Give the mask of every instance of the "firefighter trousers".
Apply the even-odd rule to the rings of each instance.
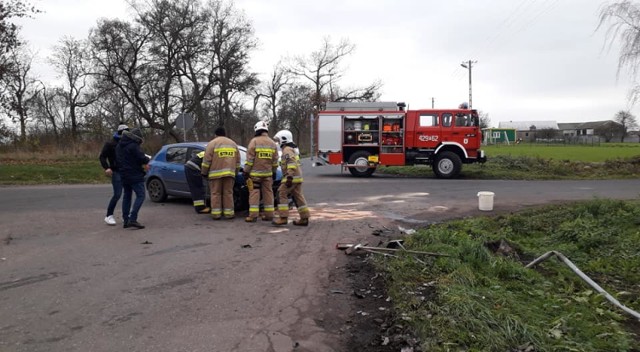
[[[222,178],[210,179],[209,184],[211,192],[211,216],[217,219],[223,216],[226,218],[232,218],[235,216],[234,209],[233,189],[235,182],[235,177],[220,177]]]
[[[193,202],[194,207],[196,212],[200,212],[206,208],[205,197],[206,196],[205,189],[204,180],[199,170],[196,170],[185,166],[185,175],[189,188]]]
[[[253,188],[250,193],[249,200],[249,217],[256,218],[259,216],[260,208],[260,201],[262,195],[263,213],[266,218],[272,218],[275,210],[274,203],[273,184],[273,180],[271,176],[268,177],[251,177],[253,184]]]
[[[292,197],[299,213],[300,219],[307,219],[311,216],[307,205],[306,200],[302,192],[302,183],[293,183],[292,187],[287,187],[283,181],[278,188],[279,203],[278,206],[278,213],[279,217],[284,218],[289,218],[289,194]]]

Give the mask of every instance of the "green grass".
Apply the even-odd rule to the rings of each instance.
[[[623,304],[636,311],[640,310],[640,228],[636,223],[640,216],[640,203],[635,201],[592,200],[571,205],[551,206],[512,215],[459,220],[431,226],[405,239],[407,249],[451,254],[452,258],[429,258],[425,266],[409,256],[377,262],[386,274],[389,295],[393,298],[399,323],[409,324],[421,340],[423,351],[521,351],[530,346],[536,351],[630,351],[639,348],[638,337],[632,334],[629,316],[608,302],[556,259],[547,260],[534,269],[525,268],[526,263],[550,250],[560,251]],[[491,250],[500,239],[508,242],[515,250],[511,256],[502,256]]]
[[[84,158],[61,158],[59,159],[11,160],[7,159],[0,159],[0,185],[23,185],[46,184],[74,184],[97,183],[105,183],[110,181],[105,175],[102,168],[98,160],[91,160]]]
[[[564,179],[612,179],[635,178],[640,175],[640,144],[630,144],[607,144],[599,146],[557,146],[521,144],[517,145],[495,145],[484,148],[488,156],[488,161],[484,164],[464,164],[460,177],[468,179],[508,179],[531,180]],[[404,167],[380,167],[377,172],[407,176],[431,178],[435,177],[431,168],[422,166],[408,166]]]
[[[632,158],[640,156],[640,143],[614,143],[602,144],[594,146],[586,145],[545,145],[521,143],[517,145],[507,145],[503,144],[483,146],[482,149],[485,150],[489,158],[497,156],[501,156],[522,157],[522,156],[565,161],[594,162],[603,162],[607,160]]]

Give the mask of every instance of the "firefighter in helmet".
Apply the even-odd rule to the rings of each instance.
[[[244,176],[247,181],[251,180],[253,185],[249,197],[249,216],[244,220],[247,222],[256,222],[259,215],[260,207],[260,200],[262,195],[264,215],[261,218],[266,221],[273,221],[274,205],[273,183],[278,165],[278,157],[277,146],[273,140],[268,136],[268,124],[264,121],[260,121],[254,125],[255,137],[249,142],[244,170]]]
[[[273,138],[281,145],[282,153],[280,164],[283,174],[283,180],[278,189],[278,195],[279,199],[278,212],[279,218],[273,221],[273,225],[284,225],[288,224],[289,206],[288,196],[291,195],[297,208],[300,218],[299,220],[294,220],[293,224],[299,226],[308,226],[310,214],[305,198],[302,191],[302,184],[303,180],[300,162],[296,151],[297,147],[293,140],[292,133],[288,130],[280,130]]]

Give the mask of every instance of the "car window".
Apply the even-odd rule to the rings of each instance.
[[[187,161],[190,160],[195,157],[198,153],[203,151],[205,149],[195,148],[190,148],[189,154],[189,158],[188,156]]]
[[[186,163],[187,159],[186,159],[188,147],[172,147],[167,150],[166,158],[167,162],[174,163],[178,163],[182,164]]]

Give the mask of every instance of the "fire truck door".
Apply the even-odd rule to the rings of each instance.
[[[434,112],[420,112],[416,121],[415,132],[414,146],[418,148],[427,148],[431,149],[436,147],[441,141],[441,129],[445,127],[440,125],[442,125],[438,114]]]
[[[479,129],[477,121],[477,116],[474,116],[470,113],[465,113],[459,112],[455,114],[450,131],[450,140],[459,143],[467,150],[480,148],[480,144]]]

